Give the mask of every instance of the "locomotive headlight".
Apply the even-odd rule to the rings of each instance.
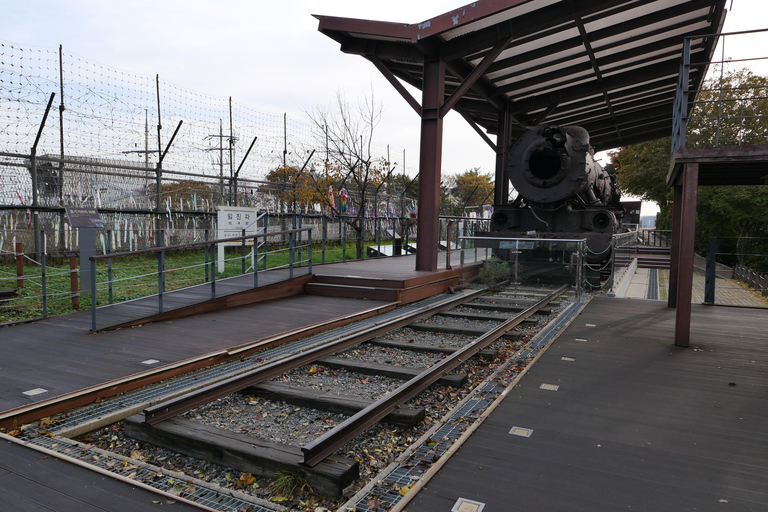
[[[495,211],[492,217],[492,222],[495,227],[502,229],[508,224],[509,218],[506,212],[502,211]]]
[[[598,212],[593,216],[592,220],[592,224],[595,229],[602,230],[612,226],[613,222],[612,215],[606,212]]]

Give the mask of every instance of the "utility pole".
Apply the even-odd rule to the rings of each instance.
[[[224,152],[223,141],[225,137],[223,133],[223,122],[220,117],[220,129],[218,134],[209,135],[205,137],[206,139],[215,138],[219,138],[219,144],[218,148],[210,148],[205,151],[218,151],[220,159],[219,160],[220,181],[219,186],[220,192],[220,196],[223,203],[224,191],[224,176],[223,171],[224,165],[223,158]]]

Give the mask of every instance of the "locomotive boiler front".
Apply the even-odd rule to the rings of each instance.
[[[592,148],[589,144],[589,134],[584,128],[577,126],[562,127],[543,125],[536,130],[529,130],[515,142],[510,154],[508,176],[513,186],[523,198],[532,203],[545,204],[553,204],[569,198],[579,198],[583,204],[594,206],[599,205],[607,206],[618,201],[611,173],[594,161]]]
[[[606,262],[609,258],[612,235],[619,231],[619,222],[615,213],[619,208],[620,195],[615,184],[612,165],[604,168],[594,160],[594,150],[590,145],[589,134],[583,127],[575,126],[540,125],[536,130],[529,130],[516,140],[510,151],[507,177],[519,195],[511,204],[495,206],[491,222],[491,232],[496,236],[516,238],[587,239],[587,261],[597,264]],[[573,251],[572,244],[563,243],[549,244],[550,249],[561,251],[563,260]]]

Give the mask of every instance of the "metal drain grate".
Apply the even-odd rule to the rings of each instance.
[[[58,453],[66,457],[73,458],[110,472],[174,495],[181,499],[200,504],[215,510],[227,511],[246,510],[253,512],[275,512],[276,508],[269,508],[257,502],[259,500],[250,500],[230,490],[214,489],[205,482],[177,474],[172,474],[161,468],[115,455],[66,438],[42,436],[25,441]]]

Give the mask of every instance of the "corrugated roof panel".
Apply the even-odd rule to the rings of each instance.
[[[511,77],[492,82],[495,86],[500,87],[530,79],[547,74],[572,65],[581,64],[589,64],[589,58],[582,53],[575,58],[561,65],[551,66],[544,68],[536,69],[535,71],[525,72],[522,69]],[[571,75],[569,76],[577,77],[582,75],[586,72],[591,74],[593,71],[591,68],[582,72]]]
[[[670,0],[658,0],[650,3],[642,2],[638,2],[638,6],[628,8],[616,14],[608,14],[609,10],[601,12],[589,17],[590,21],[585,22],[585,29],[589,32],[612,26],[639,18],[643,16],[650,15],[680,3],[680,1]]]
[[[505,22],[513,18],[521,16],[563,1],[561,0],[531,0],[531,1],[518,5],[482,19],[482,20],[461,25],[455,29],[447,31],[441,34],[442,38],[447,41],[467,34],[471,32],[490,27],[496,24]]]
[[[690,14],[677,16],[666,20],[643,26],[637,28],[620,34],[597,41],[596,40],[594,45],[595,49],[603,48],[607,45],[615,45],[620,44],[629,39],[637,37],[641,37],[650,32],[657,30],[662,30],[666,27],[680,23],[689,23],[687,30],[677,30],[678,33],[683,34],[691,31],[691,27],[694,23],[699,24],[693,20],[707,15],[709,9],[703,9]]]
[[[500,77],[512,76],[516,78],[521,76],[531,70],[560,68],[565,66],[559,63],[553,66],[547,64],[553,61],[572,62],[581,62],[580,58],[587,58],[583,46],[578,47],[574,47],[566,51],[556,53],[558,58],[550,57],[544,57],[537,59],[531,59],[523,64],[510,66],[496,72],[488,73],[487,77],[493,81]]]

